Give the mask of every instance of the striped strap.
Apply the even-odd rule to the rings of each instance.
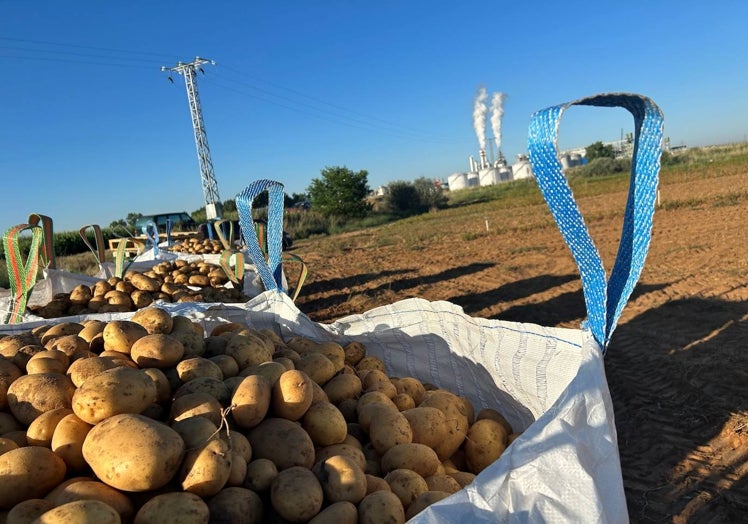
[[[218,262],[230,280],[241,288],[243,284],[245,269],[245,258],[242,252],[232,249],[227,249],[222,252]]]
[[[282,244],[283,207],[284,201],[283,184],[265,179],[261,179],[252,183],[237,196],[236,202],[242,233],[250,256],[267,290],[282,290],[282,268],[281,264]],[[266,261],[254,224],[252,216],[252,204],[254,199],[265,190],[269,192],[268,221],[267,235],[268,247],[267,251],[268,257]]]
[[[166,231],[166,238],[167,246],[172,246],[173,244],[171,237],[171,234],[173,226],[173,222],[171,218],[167,218],[165,227]]]
[[[40,256],[42,257],[42,266],[51,269],[56,269],[56,261],[54,247],[53,220],[48,216],[34,213],[29,216],[28,223],[31,226],[36,226],[41,224],[43,231],[43,248],[40,252]]]
[[[99,265],[106,261],[106,255],[102,231],[99,225],[95,224],[90,224],[82,227],[79,231],[80,236],[85,244],[93,253]],[[87,232],[89,228],[93,230],[95,244],[95,248],[93,247],[88,239]]]
[[[40,225],[19,224],[9,229],[3,236],[3,244],[6,260],[11,291],[11,298],[10,309],[4,319],[5,324],[22,322],[26,308],[28,297],[35,283],[39,266],[39,251],[45,233]],[[31,230],[32,238],[28,254],[25,263],[19,245],[19,235],[26,230]]]
[[[649,247],[660,163],[663,129],[663,114],[653,101],[641,95],[615,93],[598,95],[541,110],[532,115],[529,128],[528,147],[531,165],[538,184],[556,222],[579,268],[588,316],[587,325],[598,344],[605,351],[622,312],[640,276]],[[564,110],[574,105],[626,108],[634,117],[635,135],[630,184],[619,248],[612,271],[608,280],[599,254],[591,238],[574,199],[558,158],[557,141],[558,126]]]

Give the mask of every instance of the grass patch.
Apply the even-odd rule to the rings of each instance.
[[[669,200],[662,203],[660,207],[664,210],[668,211],[682,209],[691,209],[693,210],[702,208],[707,202],[707,198],[699,198],[693,197],[688,199],[676,200]]]

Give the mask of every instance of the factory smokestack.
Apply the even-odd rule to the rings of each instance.
[[[481,150],[485,149],[486,143],[486,117],[488,110],[488,108],[486,104],[488,97],[485,87],[480,87],[477,94],[474,102],[473,121],[475,132],[478,139],[480,148]]]
[[[497,150],[497,155],[501,156],[501,128],[503,113],[503,105],[506,95],[500,92],[495,92],[493,95],[491,105],[491,116],[490,120],[496,146]]]

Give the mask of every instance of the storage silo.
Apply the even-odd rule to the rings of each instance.
[[[490,168],[479,171],[479,185],[484,186],[495,185],[500,181],[499,176],[499,170],[496,168]]]
[[[466,179],[467,177],[467,187],[475,187],[479,185],[479,174],[477,173],[472,172],[467,174]]]
[[[511,181],[513,178],[511,167],[503,166],[498,169],[498,178],[499,182],[506,182]]]
[[[448,185],[450,190],[457,190],[466,188],[468,186],[467,175],[466,173],[459,173],[459,172],[448,176]]]

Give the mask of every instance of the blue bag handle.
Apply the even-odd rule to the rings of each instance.
[[[156,225],[153,221],[149,221],[141,227],[143,235],[146,237],[146,244],[153,244],[153,253],[155,258],[159,258],[159,244],[160,238],[158,230]]]
[[[284,187],[281,183],[265,179],[261,179],[253,182],[236,197],[236,203],[241,231],[250,256],[267,290],[282,290],[282,268],[281,264],[284,193]],[[266,189],[268,193],[268,212],[267,245],[268,257],[266,261],[255,230],[252,215],[252,201]]]
[[[588,317],[586,325],[604,353],[623,310],[640,276],[649,247],[656,198],[663,132],[663,113],[651,99],[640,95],[623,93],[610,93],[597,95],[544,109],[533,114],[530,122],[528,140],[529,159],[537,182],[554,218],[579,268]],[[634,117],[635,130],[631,177],[619,248],[611,274],[608,281],[598,252],[592,240],[574,199],[558,158],[557,141],[558,125],[564,110],[574,105],[626,108]]]

